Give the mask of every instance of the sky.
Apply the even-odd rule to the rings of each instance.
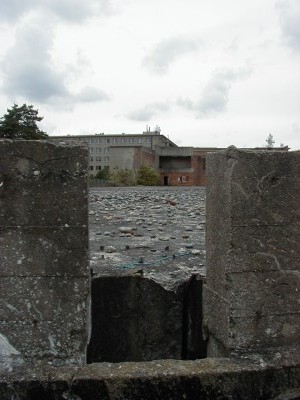
[[[265,146],[268,135],[272,133],[276,146],[283,144],[294,150],[300,150],[300,0],[63,0],[0,0],[0,116],[15,104],[32,104],[44,118],[40,125],[50,136],[72,134],[92,134],[96,133],[117,134],[125,133],[138,134],[158,126],[163,134],[180,146],[211,147],[250,147]]]

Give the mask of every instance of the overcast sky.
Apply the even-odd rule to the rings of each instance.
[[[269,133],[273,135],[278,147],[281,143],[300,150],[300,0],[79,0],[0,0],[0,116],[14,104],[33,104],[44,118],[41,126],[49,135],[107,133],[111,134],[140,133],[148,126],[152,128],[159,124],[162,133],[181,146],[214,147],[225,147],[232,144],[241,147],[263,146]]]

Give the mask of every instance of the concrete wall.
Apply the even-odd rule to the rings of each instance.
[[[208,356],[248,355],[252,353],[277,355],[280,360],[284,352],[288,352],[296,357],[300,352],[300,227],[300,152],[244,151],[232,147],[225,151],[208,155],[207,220],[207,281],[204,292],[205,324],[209,339]]]
[[[69,144],[60,145],[54,142],[38,141],[22,141],[0,140],[0,324],[0,368],[10,369],[16,364],[44,361],[55,365],[72,363],[77,364],[84,364],[88,335],[89,302],[90,290],[88,246],[87,191],[86,183],[87,149]]]

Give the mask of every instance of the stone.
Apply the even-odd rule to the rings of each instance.
[[[14,369],[16,365],[35,365],[39,363],[84,364],[89,331],[90,287],[90,277],[88,244],[87,159],[87,151],[85,147],[71,144],[61,145],[46,141],[2,140],[0,142],[0,182],[4,182],[0,189],[0,241],[1,245],[0,258],[0,369]]]
[[[108,246],[105,248],[105,252],[108,253],[112,253],[116,252],[116,248],[113,246]]]
[[[125,226],[121,226],[120,228],[119,226],[119,231],[122,233],[133,233],[134,229],[133,227]]]
[[[207,161],[208,184],[207,191],[207,278],[204,290],[204,325],[209,337],[208,356],[248,355],[252,353],[262,354],[261,359],[264,360],[266,354],[297,348],[300,341],[300,315],[299,311],[300,293],[300,250],[299,246],[300,234],[300,181],[299,177],[300,153],[283,151],[253,151],[239,150],[232,147],[225,151],[208,155]]]

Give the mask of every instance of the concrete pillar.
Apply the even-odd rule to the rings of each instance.
[[[300,340],[300,152],[274,151],[245,151],[231,147],[224,151],[209,154],[207,158],[208,185],[207,190],[207,280],[204,290],[204,324],[209,339],[208,356],[215,357],[254,353],[265,354],[276,354],[280,358],[284,352],[299,354]]]
[[[87,164],[87,150],[82,146],[44,141],[0,140],[0,368],[12,369],[16,365],[45,361],[49,364],[84,364],[88,337],[88,327],[90,294],[90,285],[88,251],[88,225],[86,172]]]

